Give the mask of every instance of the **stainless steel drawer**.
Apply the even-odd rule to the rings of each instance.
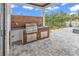
[[[48,32],[47,31],[43,31],[42,33],[41,31],[41,38],[47,37],[48,36]]]
[[[27,42],[31,42],[32,41],[37,40],[37,34],[35,33],[33,34],[28,34],[27,37]]]

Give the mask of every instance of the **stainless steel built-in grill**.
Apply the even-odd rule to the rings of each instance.
[[[27,23],[26,26],[26,32],[27,34],[32,33],[36,33],[37,31],[37,25],[34,23]]]
[[[37,35],[38,29],[37,28],[37,24],[33,23],[27,23],[26,25],[24,37],[24,43],[25,41],[24,45],[26,42],[30,42],[36,40],[37,40]]]

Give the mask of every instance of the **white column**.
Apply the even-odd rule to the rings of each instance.
[[[5,27],[6,26],[5,30],[6,28],[6,33],[5,40],[6,38],[5,43],[5,55],[9,55],[9,50],[10,52],[9,48],[10,50],[9,42],[10,44],[9,38],[10,40],[10,36],[11,24],[11,14],[10,10],[11,12],[10,8],[11,4],[10,3],[6,3],[5,6],[5,23],[6,21],[5,25],[6,23]]]
[[[45,8],[41,8],[41,17],[43,17],[43,26],[45,26]]]
[[[1,2],[0,5],[0,56],[4,55],[3,54],[3,33],[2,35],[3,31],[3,8]]]

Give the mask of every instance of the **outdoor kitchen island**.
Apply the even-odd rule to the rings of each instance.
[[[27,44],[27,43],[35,41],[45,39],[43,38],[48,38],[49,36],[49,27],[47,26],[42,26],[40,27],[35,26],[35,27],[33,25],[31,30],[31,28],[27,28],[27,30],[24,28],[15,28],[11,30],[10,35],[10,43],[11,41],[10,45],[12,43],[21,41],[21,44]],[[37,27],[38,28],[34,28],[36,27]],[[25,32],[28,31],[27,33]],[[30,31],[30,32],[29,33],[29,31]]]

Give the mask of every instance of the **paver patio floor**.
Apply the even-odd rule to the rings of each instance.
[[[19,55],[24,56],[75,56],[79,55],[79,34],[76,34],[72,32],[72,29],[74,28],[62,28],[64,29],[55,30],[57,31],[50,32],[50,37],[46,39],[41,40],[34,42],[24,45],[21,45],[20,42],[18,42],[13,45],[12,46],[10,54],[11,53],[10,55],[15,56],[21,56]]]

